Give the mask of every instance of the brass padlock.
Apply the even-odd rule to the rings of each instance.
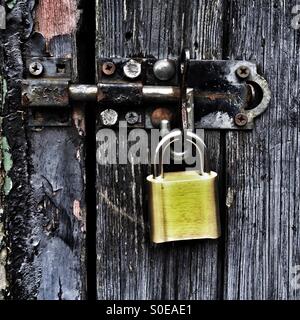
[[[151,219],[151,240],[155,243],[160,243],[183,240],[204,239],[217,239],[221,236],[217,188],[217,173],[211,171],[208,173],[204,173],[204,158],[199,147],[199,143],[205,147],[203,140],[197,135],[187,130],[187,141],[193,144],[198,151],[201,162],[201,169],[198,171],[189,171],[164,173],[163,168],[163,163],[164,153],[170,144],[178,140],[182,133],[180,130],[176,130],[165,136],[157,146],[154,159],[154,175],[148,176],[147,179],[150,191],[149,204]],[[160,173],[159,175],[157,171],[157,157],[160,156]],[[193,142],[194,138],[198,143]],[[159,155],[162,149],[162,156]]]

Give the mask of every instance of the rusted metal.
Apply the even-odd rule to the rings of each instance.
[[[114,63],[112,62],[107,62],[103,63],[102,67],[102,71],[104,74],[109,76],[114,74],[114,73],[116,69],[116,67]]]
[[[125,119],[129,125],[134,125],[140,121],[141,115],[138,113],[134,111],[130,111],[126,113],[125,118]]]
[[[40,76],[43,72],[44,67],[43,66],[39,61],[34,61],[36,62],[32,62],[29,66],[29,71],[31,75],[36,76]]]
[[[76,101],[97,101],[98,89],[97,85],[70,85],[69,88],[69,95],[71,100]]]
[[[139,77],[141,74],[141,63],[135,60],[131,59],[125,64],[123,68],[124,74],[127,78],[131,79],[135,79]]]
[[[112,126],[116,124],[118,120],[118,114],[115,110],[111,109],[106,109],[100,113],[100,119],[101,123],[105,126]]]
[[[36,57],[31,57],[26,60],[27,79],[22,81],[22,105],[26,107],[50,107],[54,106],[59,107],[67,107],[70,103],[69,86],[72,74],[71,64],[71,60],[66,58]]]
[[[159,60],[154,64],[153,69],[154,74],[156,78],[162,81],[167,81],[173,78],[174,76],[176,71],[176,67],[175,62],[169,59],[161,59],[163,60]]]
[[[50,80],[40,79],[38,80],[23,81],[22,104],[27,107],[49,107],[53,106],[60,107],[66,107],[70,104],[69,99],[69,81],[57,80]]]
[[[28,117],[28,125],[31,127],[37,127],[54,126],[58,127],[63,126],[72,126],[72,120],[71,113],[69,108],[71,96],[69,91],[69,87],[72,76],[72,69],[71,60],[67,58],[37,57],[31,57],[26,60],[26,71],[27,79],[22,81],[22,105],[27,108],[30,117]]]
[[[143,100],[144,102],[155,103],[178,103],[180,98],[180,89],[179,87],[167,86],[143,86],[142,90]]]
[[[158,107],[152,112],[151,117],[151,121],[153,125],[153,126],[158,128],[162,122],[162,121],[167,120],[169,124],[170,123],[171,123],[174,117],[174,115],[172,111],[168,108],[164,107]]]
[[[71,80],[72,76],[72,66],[71,59],[67,58],[40,57],[30,57],[26,59],[26,76],[27,80],[36,78],[36,73],[34,75],[30,72],[31,68],[36,69],[36,67],[40,68],[42,66],[43,71],[42,78],[45,79],[67,79]]]
[[[245,126],[248,122],[248,118],[246,114],[244,114],[240,113],[236,115],[235,118],[235,124],[240,127],[241,127]]]
[[[179,127],[194,129],[252,129],[254,125],[254,119],[265,111],[270,101],[270,91],[266,80],[257,74],[256,64],[245,61],[206,61],[190,60],[186,52],[182,59],[164,60],[159,60],[152,58],[118,58],[100,59],[98,64],[99,76],[99,83],[95,85],[71,84],[72,74],[70,59],[58,59],[39,57],[30,58],[26,61],[27,69],[27,79],[23,81],[22,92],[22,106],[32,107],[69,106],[70,101],[95,101],[103,110],[108,107],[117,112],[119,121],[126,121],[130,126],[149,128],[157,127],[159,122],[165,117]],[[43,73],[38,77],[29,72],[29,68],[32,63],[36,66],[43,65]],[[138,121],[128,122],[128,112],[134,112],[139,114]],[[241,114],[245,117],[239,121],[237,114]],[[178,71],[171,77],[173,67]],[[193,110],[188,106],[193,106]]]
[[[237,76],[242,79],[245,79],[249,77],[250,73],[250,69],[246,66],[242,65],[244,66],[240,66],[236,71]]]
[[[136,105],[140,105],[142,101],[143,96],[142,91],[142,84],[138,83],[125,83],[120,84],[108,83],[101,83],[98,85],[97,102],[103,105],[108,104],[118,106],[129,106],[133,104]]]

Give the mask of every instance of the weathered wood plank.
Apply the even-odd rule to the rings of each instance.
[[[6,270],[7,256],[7,249],[5,239],[5,231],[4,206],[4,202],[6,194],[6,190],[10,188],[10,179],[7,175],[7,172],[11,169],[12,163],[10,155],[10,151],[8,146],[7,139],[3,136],[2,127],[2,116],[1,118],[2,109],[4,105],[7,93],[7,87],[5,78],[3,76],[3,69],[1,66],[0,73],[0,137],[0,300],[4,300],[5,293],[8,285],[7,282]],[[2,48],[1,46],[0,53],[0,65],[3,66],[4,57]],[[2,29],[0,32],[2,38]],[[0,2],[1,6],[3,4]],[[4,8],[4,6],[1,7]]]
[[[243,0],[237,1],[229,1],[227,16],[229,21],[228,36],[228,55],[233,58],[255,59],[268,80],[272,91],[272,102],[268,111],[257,121],[255,130],[249,133],[241,132],[232,132],[227,135],[228,225],[226,236],[225,276],[224,295],[225,299],[300,299],[300,290],[294,290],[292,284],[295,268],[300,262],[299,206],[300,184],[299,167],[300,163],[299,96],[299,83],[300,33],[291,28],[293,1],[262,0],[256,1]]]
[[[97,165],[97,287],[99,299],[215,299],[220,297],[220,273],[222,264],[220,258],[219,241],[197,241],[185,243],[174,243],[156,246],[150,244],[149,235],[149,220],[147,214],[147,193],[145,189],[146,176],[149,172],[149,166],[132,165],[124,166],[117,165],[109,166]],[[126,1],[97,0],[97,49],[98,57],[113,56],[152,55],[159,58],[178,56],[183,47],[191,48],[192,58],[203,58],[207,59],[222,58],[222,32],[223,0],[207,1],[158,1]],[[212,167],[217,170],[221,168],[220,147],[220,133],[211,133],[205,138],[212,152]]]
[[[8,174],[13,182],[5,203],[6,231],[7,243],[10,250],[7,272],[9,276],[9,296],[14,299],[84,299],[86,294],[85,253],[85,213],[83,148],[84,122],[83,115],[74,110],[74,122],[72,127],[35,129],[27,126],[27,115],[20,108],[20,81],[23,76],[23,62],[26,55],[44,54],[59,57],[72,57],[76,68],[77,61],[75,35],[78,28],[77,0],[59,1],[40,0],[36,7],[35,22],[33,18],[33,9],[36,1],[18,1],[8,14],[7,21],[7,29],[4,34],[3,43],[5,54],[5,75],[8,86],[8,92],[3,112],[3,131],[7,139],[13,163],[12,167]],[[62,12],[69,12],[68,19],[62,19]],[[44,34],[45,42],[35,31]],[[23,43],[27,43],[25,54]],[[74,77],[78,77],[75,70]]]

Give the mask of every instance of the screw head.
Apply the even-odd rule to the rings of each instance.
[[[126,112],[125,119],[126,120],[128,124],[133,125],[139,122],[140,118],[139,114],[137,112],[131,111],[127,113]]]
[[[248,121],[248,119],[247,115],[242,113],[238,113],[235,117],[235,124],[240,127],[247,125]]]
[[[100,113],[100,119],[101,123],[105,126],[112,126],[116,124],[118,120],[118,114],[115,110],[111,109],[106,109]]]
[[[154,74],[156,78],[162,81],[166,81],[171,79],[175,74],[176,71],[175,64],[173,61],[166,59],[162,59],[164,60],[159,60],[154,64],[153,68]]]
[[[116,67],[114,63],[112,62],[105,62],[104,64],[103,62],[102,68],[102,72],[106,75],[111,75],[115,73]]]
[[[132,59],[126,63],[123,68],[123,69],[125,76],[131,79],[135,79],[139,77],[141,73],[141,63],[138,62]]]
[[[29,66],[29,71],[31,75],[36,76],[40,76],[42,73],[44,69],[43,65],[40,62],[36,61],[34,62],[32,62]]]
[[[240,66],[236,71],[237,76],[242,79],[245,79],[249,77],[251,72],[250,73],[250,69],[246,66]]]

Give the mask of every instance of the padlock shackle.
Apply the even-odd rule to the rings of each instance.
[[[175,142],[180,140],[178,138],[184,135],[182,131],[178,129],[177,129],[164,136],[157,146],[155,151],[154,160],[154,178],[156,178],[160,176],[163,178],[164,177],[163,162],[165,152],[168,147]],[[200,157],[201,167],[200,171],[199,169],[199,174],[202,175],[204,174],[204,166],[205,156],[201,157],[201,151],[197,143],[193,142],[193,139],[204,147],[205,153],[207,149],[207,148],[204,142],[199,136],[194,133],[190,131],[186,131],[187,135],[187,138],[192,138],[190,139],[186,139],[189,143],[193,144],[196,148]],[[159,162],[157,161],[157,157],[161,155]],[[158,164],[159,164],[160,169],[159,170],[159,175],[158,172]],[[163,149],[161,154],[160,151],[161,149]]]

